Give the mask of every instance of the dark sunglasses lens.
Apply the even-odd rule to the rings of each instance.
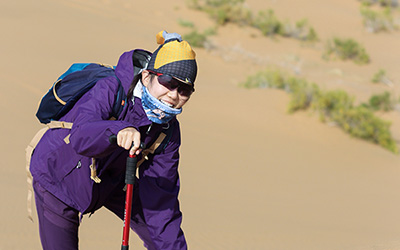
[[[174,89],[178,88],[178,93],[184,96],[188,96],[192,94],[193,90],[194,89],[190,86],[179,81],[168,75],[161,75],[159,76],[158,77],[158,82],[162,85],[170,90],[174,90]]]
[[[179,83],[174,79],[171,76],[167,75],[161,75],[159,76],[158,77],[158,82],[162,85],[170,90],[176,89],[179,85]]]
[[[190,86],[185,84],[181,84],[181,85],[178,89],[179,94],[181,94],[183,96],[190,96],[194,91],[194,89]]]

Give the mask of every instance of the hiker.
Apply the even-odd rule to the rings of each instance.
[[[33,177],[33,185],[39,224],[40,237],[43,249],[78,249],[78,228],[83,214],[92,214],[101,207],[105,207],[123,220],[125,198],[124,185],[126,160],[129,152],[136,154],[140,165],[134,189],[131,222],[131,227],[143,241],[147,249],[186,249],[187,245],[181,228],[182,214],[179,207],[178,194],[180,186],[178,171],[180,139],[180,127],[176,116],[182,112],[182,108],[189,99],[194,90],[194,84],[197,73],[195,54],[191,47],[179,34],[162,31],[157,36],[158,48],[152,53],[142,50],[134,50],[122,54],[115,69],[115,77],[109,77],[99,80],[94,87],[82,96],[67,114],[62,117],[60,121],[73,123],[72,128],[49,129],[43,136],[34,150],[30,164],[30,171]],[[116,119],[109,119],[119,84],[118,79],[127,96],[123,111]],[[154,143],[162,131],[165,135],[161,149],[157,148],[155,153],[142,157],[145,149],[139,148],[141,142],[148,147]],[[117,135],[117,145],[110,143],[108,138],[113,135]]]

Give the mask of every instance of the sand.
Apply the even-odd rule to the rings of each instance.
[[[400,31],[373,35],[364,30],[359,12],[359,2],[346,0],[304,1],[246,0],[248,7],[254,10],[273,8],[278,18],[294,22],[306,17],[322,39],[315,47],[302,46],[298,41],[282,38],[272,39],[264,37],[253,29],[228,25],[218,29],[218,34],[212,38],[215,50],[196,49],[199,67],[196,92],[180,116],[183,136],[182,140],[180,172],[181,184],[180,202],[184,217],[182,226],[190,249],[218,249],[337,250],[372,250],[400,249],[400,157],[376,145],[349,136],[336,127],[321,123],[316,115],[309,112],[287,114],[288,94],[279,90],[250,90],[239,88],[238,84],[251,74],[270,66],[277,67],[315,82],[324,89],[345,89],[360,102],[368,99],[371,94],[389,91],[398,97],[400,92],[400,51],[398,47]],[[42,127],[34,116],[40,99],[55,79],[73,62],[99,62],[115,64],[120,54],[133,48],[156,49],[155,34],[162,29],[185,34],[189,30],[179,25],[178,19],[192,21],[202,30],[214,25],[206,14],[187,9],[184,0],[164,1],[88,0],[84,1],[72,0],[5,1],[0,2],[1,52],[0,70],[1,144],[0,194],[2,199],[0,233],[0,249],[41,249],[36,214],[33,223],[27,219],[26,198],[27,191],[24,149],[36,131]],[[80,230],[80,249],[118,249],[121,243],[122,221],[102,208],[91,217],[84,216]],[[371,65],[359,66],[351,62],[321,60],[324,41],[334,36],[349,37],[362,42],[372,58]],[[400,112],[393,111],[378,115],[392,122],[392,132],[400,147]],[[370,83],[371,76],[381,68],[385,69],[393,82],[393,86]],[[134,249],[144,249],[139,239],[132,233],[130,246]]]

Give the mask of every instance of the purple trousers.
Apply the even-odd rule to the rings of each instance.
[[[79,212],[61,201],[46,190],[38,183],[34,181],[33,186],[35,194],[36,208],[38,216],[40,237],[42,246],[44,250],[57,250],[61,249],[66,250],[77,250],[79,246],[78,230],[79,228]],[[154,245],[138,208],[138,206],[133,205],[131,221],[130,225],[132,230],[136,232],[143,241],[144,245],[147,249],[155,249]],[[104,204],[98,204],[89,210],[93,212],[103,206],[111,211],[123,220],[124,214],[125,194],[120,187],[107,200]],[[134,199],[133,204],[138,204],[138,195],[134,195]]]

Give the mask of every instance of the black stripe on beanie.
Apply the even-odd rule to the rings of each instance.
[[[197,64],[195,60],[183,60],[179,61],[176,61],[165,65],[156,70],[155,71],[159,73],[166,74],[167,74],[180,80],[184,82],[188,82],[192,84],[194,84],[197,74]]]

